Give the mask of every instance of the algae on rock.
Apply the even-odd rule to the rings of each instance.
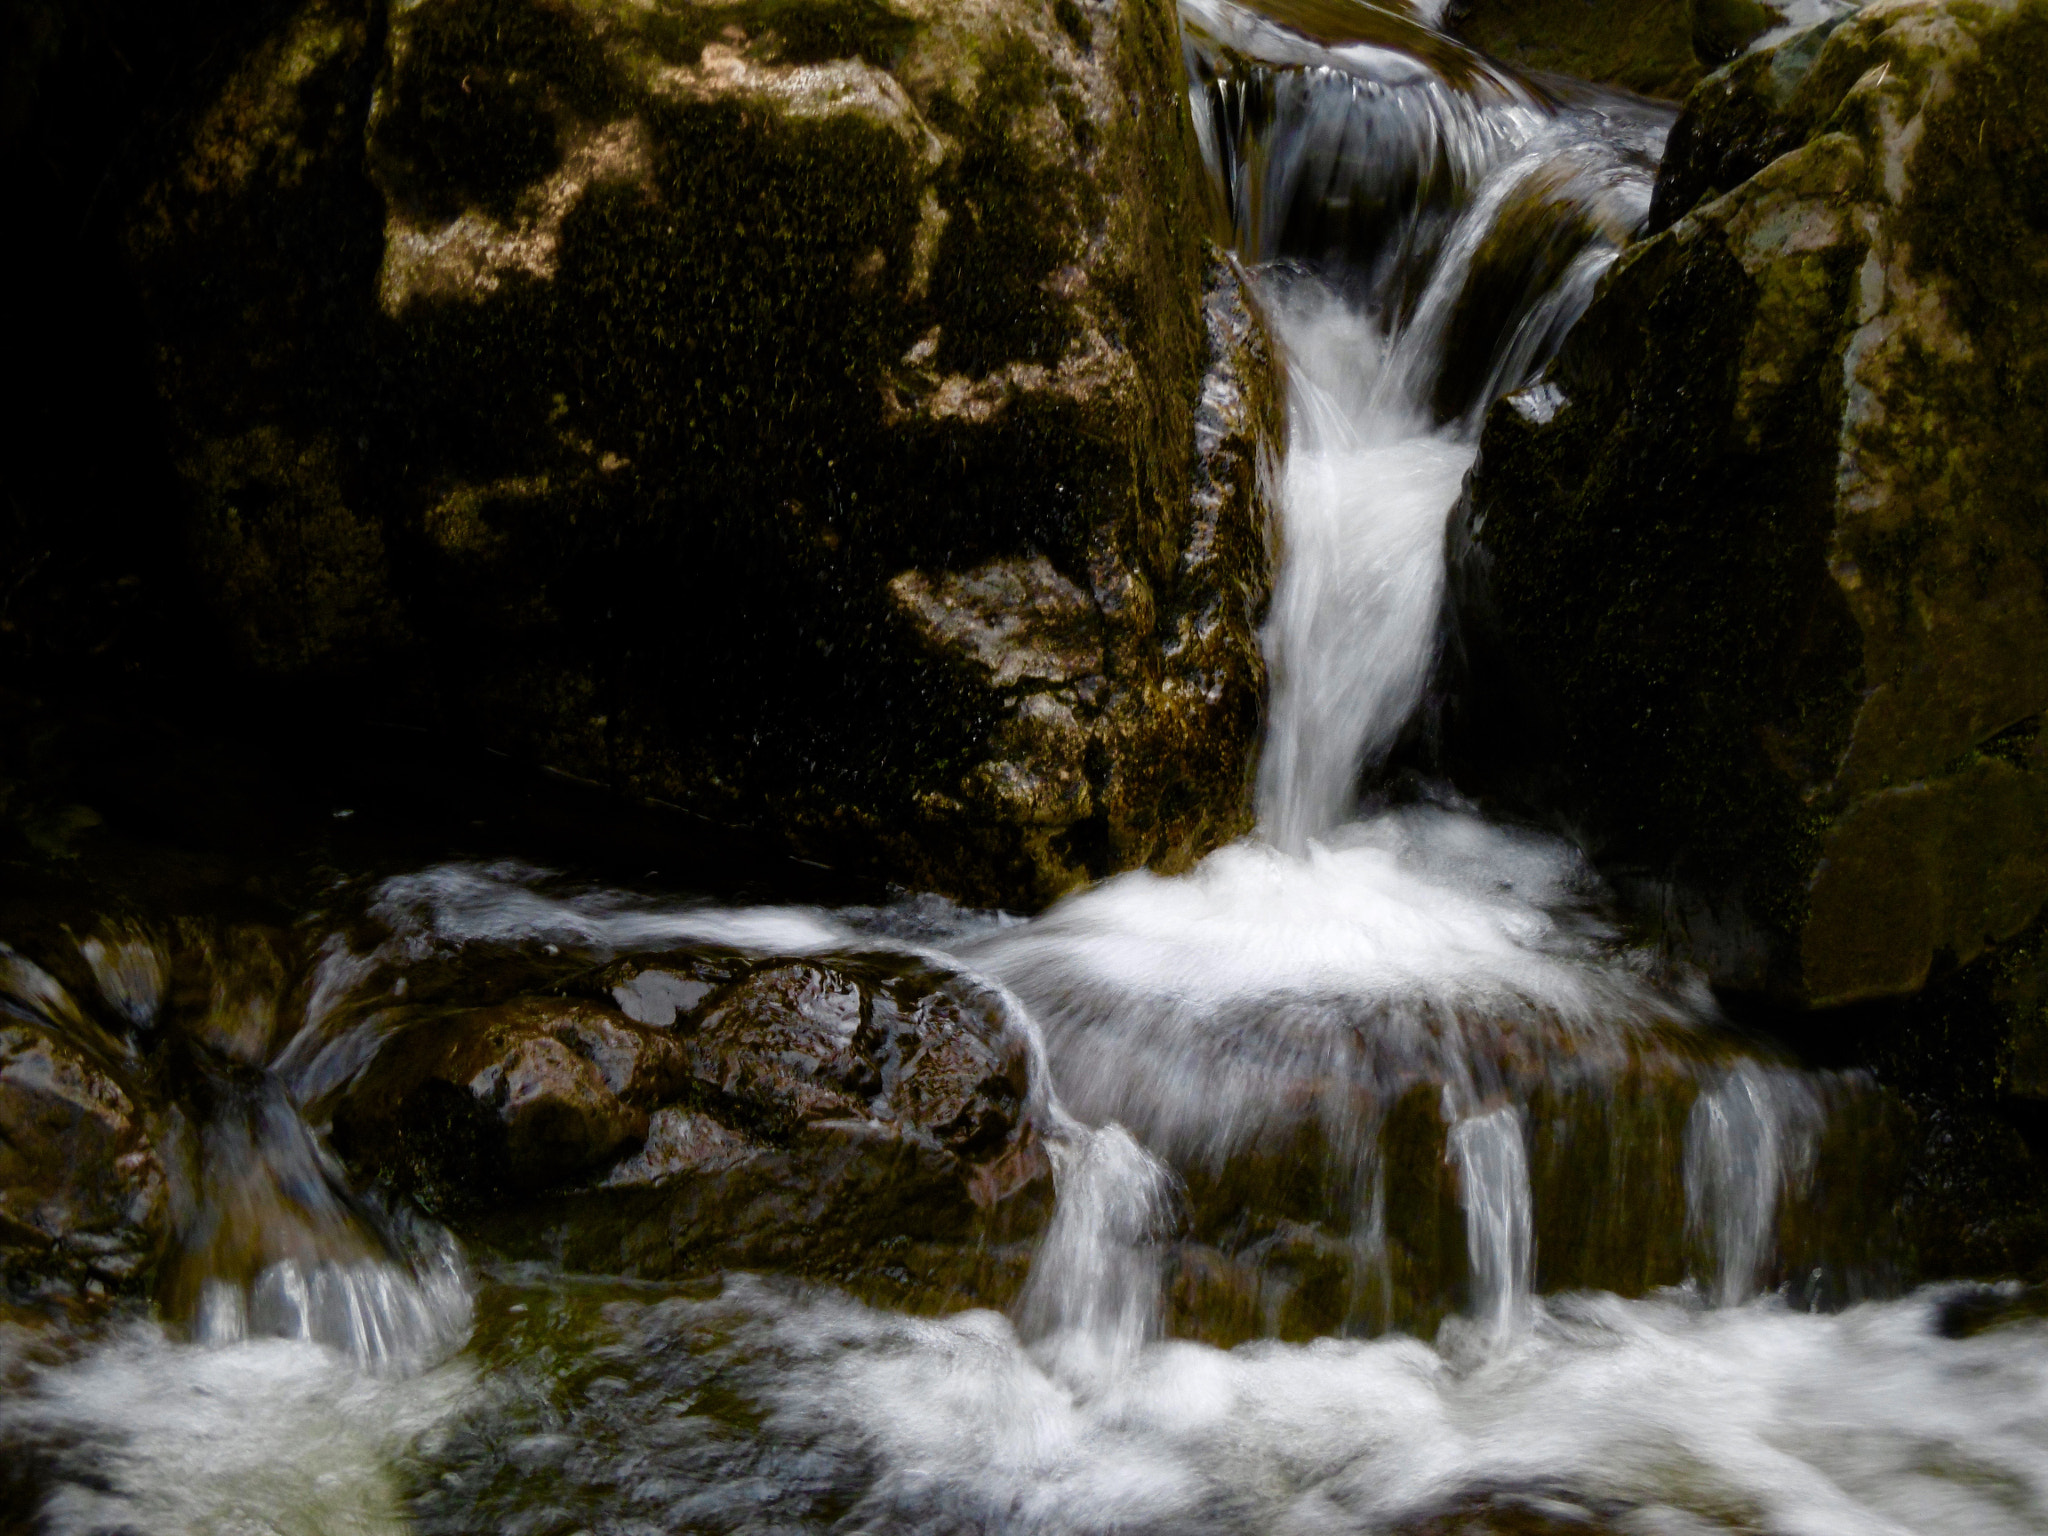
[[[1492,410],[1456,540],[1469,545],[1462,616],[1478,689],[1519,710],[1491,728],[1497,747],[1531,739],[1514,791],[1561,808],[1592,835],[1603,863],[1719,981],[1813,1007],[1916,991],[1943,958],[1961,965],[2029,926],[2048,898],[2048,770],[2039,728],[2048,700],[2048,311],[2038,301],[2048,269],[2048,7],[2036,0],[1889,2],[1741,61],[1699,88],[1672,137],[1649,237],[1625,253],[1546,380]]]
[[[367,692],[390,715],[434,723],[579,777],[781,831],[795,849],[975,900],[1036,904],[1085,879],[1139,863],[1174,868],[1245,828],[1264,677],[1254,638],[1267,593],[1268,491],[1279,413],[1267,343],[1227,260],[1206,250],[1174,15],[1166,0],[1083,6],[1019,0],[965,7],[910,0],[452,0],[304,0],[234,74],[131,223],[193,517],[201,593],[255,670]],[[1048,627],[1092,636],[1051,666],[1031,647]]]

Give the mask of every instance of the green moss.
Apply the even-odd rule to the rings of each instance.
[[[1054,272],[1081,256],[1081,232],[1097,210],[1076,204],[1077,184],[1038,154],[1020,117],[1043,104],[1053,80],[1046,60],[1024,37],[1007,33],[984,49],[971,106],[943,94],[926,109],[935,128],[960,142],[960,158],[945,200],[951,214],[934,265],[933,302],[950,320],[938,353],[943,367],[982,374],[1010,359],[1049,365],[1057,363],[1072,337],[1072,322],[1045,285]]]
[[[2048,55],[2048,7],[2030,3],[1981,37],[1976,66],[1957,70],[1949,94],[1930,105],[1912,167],[1913,193],[1898,230],[1916,275],[1937,287],[1956,327],[1971,338],[1974,366],[1943,368],[1923,396],[1923,408],[1938,409],[1946,425],[1938,440],[1941,465],[1926,478],[1941,483],[1950,503],[1941,516],[1944,524],[1998,528],[2036,565],[2048,565],[2048,319],[2039,298],[2048,275],[2048,90],[2036,68]]]
[[[1509,650],[1555,710],[1548,722],[1562,782],[1597,787],[1604,858],[1625,868],[1674,868],[1708,891],[1742,890],[1751,908],[1781,932],[1796,932],[1813,829],[1794,784],[1758,751],[1762,731],[1794,762],[1827,761],[1844,742],[1859,692],[1853,631],[1826,579],[1822,555],[1831,519],[1832,351],[1821,344],[1785,356],[1779,414],[1756,445],[1730,432],[1742,384],[1739,363],[1762,301],[1758,287],[1712,233],[1681,242],[1669,235],[1631,253],[1557,366],[1569,403],[1552,424],[1533,426],[1508,403],[1489,417],[1474,496]],[[1839,311],[1855,262],[1831,257],[1812,273],[1822,314]]]
[[[397,151],[386,155],[385,181],[414,211],[435,219],[451,218],[470,205],[508,216],[522,191],[561,164],[563,116],[601,116],[617,101],[619,90],[603,51],[569,13],[531,0],[426,0],[403,16],[404,66],[396,71],[386,120],[378,126],[381,140]]]
[[[1054,0],[1053,12],[1056,22],[1075,44],[1085,50],[1092,50],[1093,38],[1085,15],[1075,0]]]
[[[1571,402],[1553,429],[1531,430],[1509,405],[1489,419],[1477,494],[1500,607],[1509,613],[1509,643],[1549,682],[1566,777],[1602,785],[1610,859],[1655,861],[1675,824],[1695,831],[1682,862],[1710,890],[1760,879],[1756,859],[1798,837],[1798,806],[1757,755],[1757,728],[1788,704],[1811,750],[1839,749],[1856,689],[1839,677],[1841,621],[1822,586],[1828,508],[1826,347],[1803,359],[1804,413],[1775,425],[1762,451],[1747,451],[1713,423],[1734,418],[1742,350],[1760,299],[1754,282],[1711,237],[1682,250],[1638,249],[1558,369]],[[1789,867],[1755,894],[1785,922],[1795,919],[1797,884]],[[1827,281],[1839,298],[1850,273],[1840,262]],[[1631,329],[1625,339],[1607,333],[1604,314]]]
[[[1853,29],[1830,51],[1825,47],[1844,18],[1838,15],[1768,50],[1738,58],[1697,86],[1669,137],[1653,198],[1649,227],[1654,232],[1668,227],[1691,209],[1752,177],[1777,158],[1804,143],[1831,114],[1867,59]],[[1829,67],[1815,75],[1815,66],[1826,52]]]
[[[2015,1109],[2015,1091],[2039,1093],[2042,1085],[2025,1077],[2048,972],[2043,927],[2039,922],[1996,953],[1964,967],[1943,955],[1920,996],[1863,1010],[1851,1025],[1863,1040],[1862,1058],[1899,1097],[1907,1114],[1905,1178],[1899,1214],[1913,1270],[1922,1280],[1955,1276],[2048,1278],[2048,1211],[2043,1210],[2041,1148],[2030,1148],[2017,1127],[2030,1121]]]
[[[1692,42],[1695,55],[1709,68],[1720,65],[1738,56],[1755,39],[1778,23],[1778,14],[1759,0],[1694,0]]]

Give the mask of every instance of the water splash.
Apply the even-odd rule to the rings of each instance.
[[[46,971],[9,952],[0,952],[0,1011],[25,1020],[131,1082],[149,1080],[170,1094],[154,1138],[168,1184],[171,1241],[158,1278],[158,1300],[166,1316],[200,1343],[219,1346],[257,1337],[288,1337],[339,1351],[361,1369],[404,1375],[426,1369],[459,1348],[469,1333],[471,1288],[459,1246],[448,1232],[415,1216],[381,1209],[355,1195],[344,1170],[304,1118],[285,1081],[260,1060],[287,988],[274,953],[248,935],[214,935],[195,925],[184,969],[201,1004],[189,1017],[166,1018],[173,954],[139,929],[86,937],[77,946],[105,1013],[100,1019]]]

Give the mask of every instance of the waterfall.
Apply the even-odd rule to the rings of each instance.
[[[1436,32],[1436,0],[1182,0],[1190,99],[1217,206],[1285,361],[1291,440],[1279,497],[1285,537],[1264,643],[1273,681],[1254,832],[1172,878],[1136,869],[1029,916],[964,911],[931,894],[858,909],[735,906],[580,883],[519,863],[441,863],[328,891],[304,922],[294,964],[111,922],[46,973],[0,947],[0,1010],[163,1092],[174,1229],[157,1319],[131,1316],[52,1348],[0,1310],[0,1495],[47,1487],[36,1521],[51,1531],[847,1530],[1004,1533],[1556,1531],[2028,1536],[2048,1528],[2048,1302],[2018,1282],[1898,1292],[1882,1174],[1893,1110],[1856,1074],[1804,1070],[1728,1024],[1704,981],[1630,937],[1586,852],[1557,831],[1499,821],[1446,785],[1388,771],[1431,685],[1445,588],[1444,533],[1490,403],[1533,384],[1643,216],[1669,110],[1560,81],[1526,82]],[[325,1143],[326,1118],[402,1033],[497,999],[572,996],[652,1029],[707,1033],[716,987],[636,964],[917,964],[1007,1033],[1019,1163],[1053,1180],[974,1189],[992,1220],[884,1305],[813,1206],[799,1220],[803,1263],[708,1275],[669,1197],[701,1171],[627,1193],[684,1261],[669,1279],[581,1274],[476,1237],[477,1264],[436,1221],[352,1183]],[[900,1226],[873,1244],[906,1287],[923,1256]],[[546,1188],[547,1221],[610,1185]],[[778,1156],[818,1126],[760,1128]],[[542,1225],[539,1206],[511,1202],[491,1218]],[[936,1141],[863,1142],[937,1160]]]
[[[1311,839],[1325,839],[1349,818],[1360,768],[1385,753],[1421,698],[1432,661],[1444,581],[1443,524],[1475,451],[1453,434],[1432,432],[1408,391],[1381,387],[1403,370],[1376,324],[1311,279],[1273,292],[1269,303],[1289,366],[1290,450],[1282,488],[1286,554],[1263,639],[1272,679],[1271,719],[1259,767],[1257,798],[1261,834],[1289,854],[1304,854]]]
[[[1059,1200],[1017,1308],[1022,1335],[1033,1342],[1052,1375],[1082,1391],[1097,1390],[1130,1368],[1142,1346],[1157,1337],[1160,1328],[1158,1240],[1164,1236],[1172,1193],[1171,1176],[1118,1125],[1093,1130],[1073,1125],[1051,1141]]]
[[[1411,1088],[1441,1090],[1446,1108],[1432,1135],[1458,1176],[1473,1304],[1498,1337],[1510,1335],[1533,1285],[1532,1187],[1522,1103],[1546,1081],[1647,1068],[1686,1095],[1696,1072],[1685,1033],[1713,1015],[1698,989],[1625,959],[1591,895],[1598,887],[1576,852],[1558,839],[1487,825],[1453,798],[1359,817],[1359,782],[1393,747],[1421,702],[1437,657],[1447,519],[1472,461],[1484,407],[1539,371],[1646,210],[1668,113],[1619,96],[1557,100],[1395,12],[1336,6],[1358,35],[1322,42],[1233,0],[1188,0],[1183,13],[1192,105],[1212,181],[1286,361],[1290,444],[1280,498],[1284,555],[1263,640],[1273,684],[1257,787],[1258,839],[1216,853],[1188,878],[1126,875],[967,952],[1016,991],[1037,1018],[1067,1103],[1088,1120],[1121,1123],[1204,1187],[1238,1163],[1311,1157],[1349,1222],[1358,1320],[1395,1312],[1385,1197],[1389,1117]]]
[[[1183,10],[1198,136],[1242,254],[1266,265],[1262,290],[1288,366],[1290,450],[1281,497],[1285,556],[1263,642],[1273,679],[1270,724],[1257,786],[1261,833],[1296,855],[1349,820],[1359,773],[1385,757],[1420,701],[1436,656],[1445,522],[1476,451],[1478,421],[1490,401],[1530,380],[1577,317],[1623,242],[1645,219],[1666,117],[1637,103],[1599,96],[1566,108],[1443,39],[1360,5],[1356,16],[1378,35],[1341,46],[1323,47],[1230,0],[1192,0]]]

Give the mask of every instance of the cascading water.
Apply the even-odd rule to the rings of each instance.
[[[1426,1251],[1428,1216],[1387,1211],[1385,1163],[1416,1124],[1399,1106],[1416,1089],[1439,1095],[1442,1115],[1427,1135],[1460,1170],[1472,1300],[1507,1332],[1536,1269],[1528,1142],[1557,1132],[1532,1126],[1523,1106],[1566,1080],[1686,1098],[1717,1052],[1704,993],[1625,951],[1598,912],[1597,882],[1562,841],[1486,825],[1452,798],[1359,816],[1360,777],[1386,756],[1420,705],[1438,653],[1446,520],[1474,456],[1480,414],[1539,369],[1647,208],[1666,115],[1623,97],[1554,101],[1402,18],[1359,6],[1360,40],[1325,46],[1229,0],[1191,0],[1184,12],[1194,108],[1212,175],[1288,361],[1290,446],[1281,496],[1285,553],[1264,638],[1273,695],[1257,790],[1260,834],[1177,881],[1132,874],[965,951],[1017,991],[1045,1030],[1057,1081],[1084,1118],[1120,1121],[1191,1177],[1198,1239],[1244,1217],[1240,1199],[1208,1221],[1233,1166],[1259,1158],[1324,1165],[1321,1228],[1337,1227],[1355,1255],[1344,1306],[1317,1319],[1324,1326],[1423,1322],[1451,1282]],[[1241,1237],[1225,1240],[1265,1307],[1278,1280]],[[1684,1175],[1674,1155],[1653,1171],[1669,1227],[1677,1228]],[[1548,1202],[1612,1197],[1583,1176],[1579,1188],[1542,1190]]]
[[[1511,1105],[1458,1121],[1449,1132],[1449,1157],[1457,1167],[1474,1283],[1472,1301],[1474,1314],[1496,1345],[1511,1338],[1525,1320],[1530,1295],[1533,1234],[1531,1227],[1532,1202],[1521,1112]]]
[[[1868,1176],[1877,1099],[1856,1077],[1798,1071],[1732,1035],[1703,984],[1626,943],[1583,856],[1558,836],[1489,822],[1444,785],[1377,794],[1374,775],[1421,707],[1438,646],[1446,526],[1489,402],[1532,381],[1643,214],[1667,113],[1634,100],[1525,84],[1431,30],[1434,14],[1316,0],[1184,0],[1191,101],[1222,211],[1287,359],[1291,439],[1282,492],[1285,555],[1265,636],[1274,689],[1257,793],[1259,832],[1178,878],[1123,875],[1026,923],[919,899],[886,909],[721,908],[568,887],[519,865],[444,865],[384,881],[312,928],[297,967],[207,940],[200,963],[129,926],[85,938],[74,985],[97,991],[101,1027],[26,961],[7,955],[0,1004],[129,1071],[183,1073],[165,1329],[139,1322],[47,1359],[0,1332],[0,1443],[44,1470],[39,1529],[114,1530],[1321,1532],[2016,1533],[2048,1529],[2048,1339],[2017,1291],[1934,1291],[1816,1315],[1808,1303],[1888,1295],[1888,1258],[1846,1190]],[[438,1225],[350,1188],[322,1133],[333,1103],[419,1019],[436,979],[505,956],[549,976],[599,972],[623,954],[691,950],[757,957],[897,957],[946,973],[1028,1043],[1028,1113],[1050,1156],[1058,1198],[1010,1311],[919,1317],[748,1274],[678,1286],[577,1277],[546,1264],[469,1263]],[[612,992],[635,1021],[674,1019],[685,993],[658,979]]]

